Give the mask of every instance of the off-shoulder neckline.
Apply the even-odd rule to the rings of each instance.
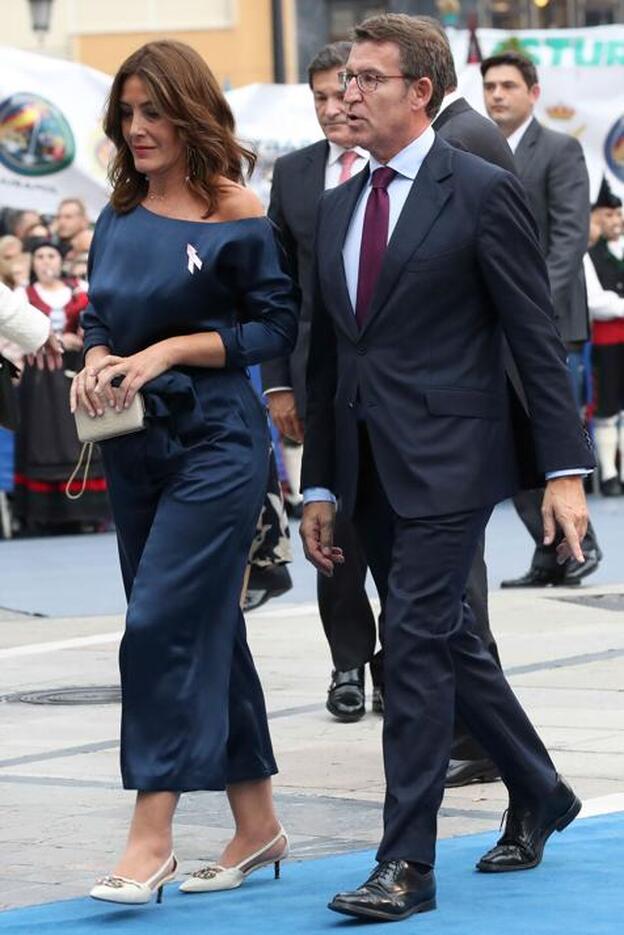
[[[142,203],[136,206],[146,213],[152,216],[166,221],[170,221],[179,223],[200,225],[205,227],[212,226],[220,226],[232,224],[244,223],[250,221],[268,221],[267,215],[258,215],[235,219],[219,221],[201,221],[189,219],[176,218],[160,214],[147,208]]]

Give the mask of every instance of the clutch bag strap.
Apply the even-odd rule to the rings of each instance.
[[[65,494],[68,499],[73,500],[78,500],[83,494],[86,488],[91,462],[93,450],[93,442],[85,442],[82,446],[80,454],[76,465],[65,486]],[[71,487],[78,475],[84,461],[84,469],[81,488],[77,493],[72,492]]]

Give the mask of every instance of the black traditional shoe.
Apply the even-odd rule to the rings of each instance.
[[[450,759],[445,781],[445,788],[456,788],[475,783],[488,783],[500,780],[500,771],[494,762],[488,759],[470,760]]]
[[[252,565],[248,581],[243,607],[244,613],[257,609],[271,599],[279,597],[288,592],[294,586],[286,564],[272,564],[264,567]]]
[[[373,713],[384,715],[384,703],[383,686],[375,684],[374,683],[372,691],[372,704],[371,708]]]
[[[380,863],[368,879],[361,887],[354,891],[337,894],[328,905],[331,910],[348,915],[385,921],[399,921],[414,914],[436,909],[436,884],[433,870],[423,873],[407,861],[400,859],[391,859]]]
[[[549,570],[531,567],[527,573],[520,577],[515,579],[508,579],[501,581],[500,588],[536,588],[554,586],[572,586],[580,584],[580,579],[573,579],[566,583],[565,576],[564,566],[560,566],[555,570]]]
[[[603,482],[600,485],[601,494],[606,497],[618,496],[622,495],[622,485],[617,476],[615,476]]]
[[[559,776],[556,787],[549,797],[532,807],[511,803],[508,810],[504,833],[496,845],[481,858],[477,865],[478,871],[490,873],[505,872],[530,869],[541,863],[544,847],[547,840],[554,831],[563,831],[577,816],[581,808],[581,802],[563,778]]]
[[[600,549],[597,547],[584,552],[585,562],[581,563],[572,557],[564,564],[564,576],[561,584],[567,586],[573,586],[577,584],[584,578],[596,571],[603,557]]]
[[[344,671],[333,670],[332,679],[328,692],[326,708],[334,717],[343,722],[353,722],[362,718],[365,713],[364,666]]]

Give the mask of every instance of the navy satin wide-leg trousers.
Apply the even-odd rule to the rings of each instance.
[[[265,421],[254,399],[246,416],[237,403],[248,405],[245,390],[232,408],[215,406],[216,416],[203,420],[199,432],[175,433],[175,413],[162,425],[150,422],[145,432],[105,442],[102,446],[116,528],[128,607],[125,632],[120,649],[122,696],[121,767],[124,787],[152,791],[220,790],[230,783],[265,778],[277,772],[271,745],[262,690],[247,643],[245,625],[239,604],[245,565],[266,487],[268,466],[268,439]]]

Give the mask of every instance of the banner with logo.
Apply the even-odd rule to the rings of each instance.
[[[110,76],[79,64],[6,47],[0,47],[0,206],[34,209],[44,213],[54,213],[62,197],[77,196],[85,201],[91,218],[96,218],[107,199],[106,170],[110,148],[101,128],[103,107],[111,82]]]
[[[479,29],[478,37],[482,55],[485,59],[510,43],[534,59],[542,91],[535,110],[536,117],[547,127],[576,136],[583,147],[589,171],[592,197],[596,196],[603,174],[615,191],[624,196],[624,24],[581,29],[526,30],[510,33],[503,30]],[[449,30],[449,37],[457,67],[460,89],[472,106],[484,113],[481,76],[478,65],[467,65],[468,32]]]

